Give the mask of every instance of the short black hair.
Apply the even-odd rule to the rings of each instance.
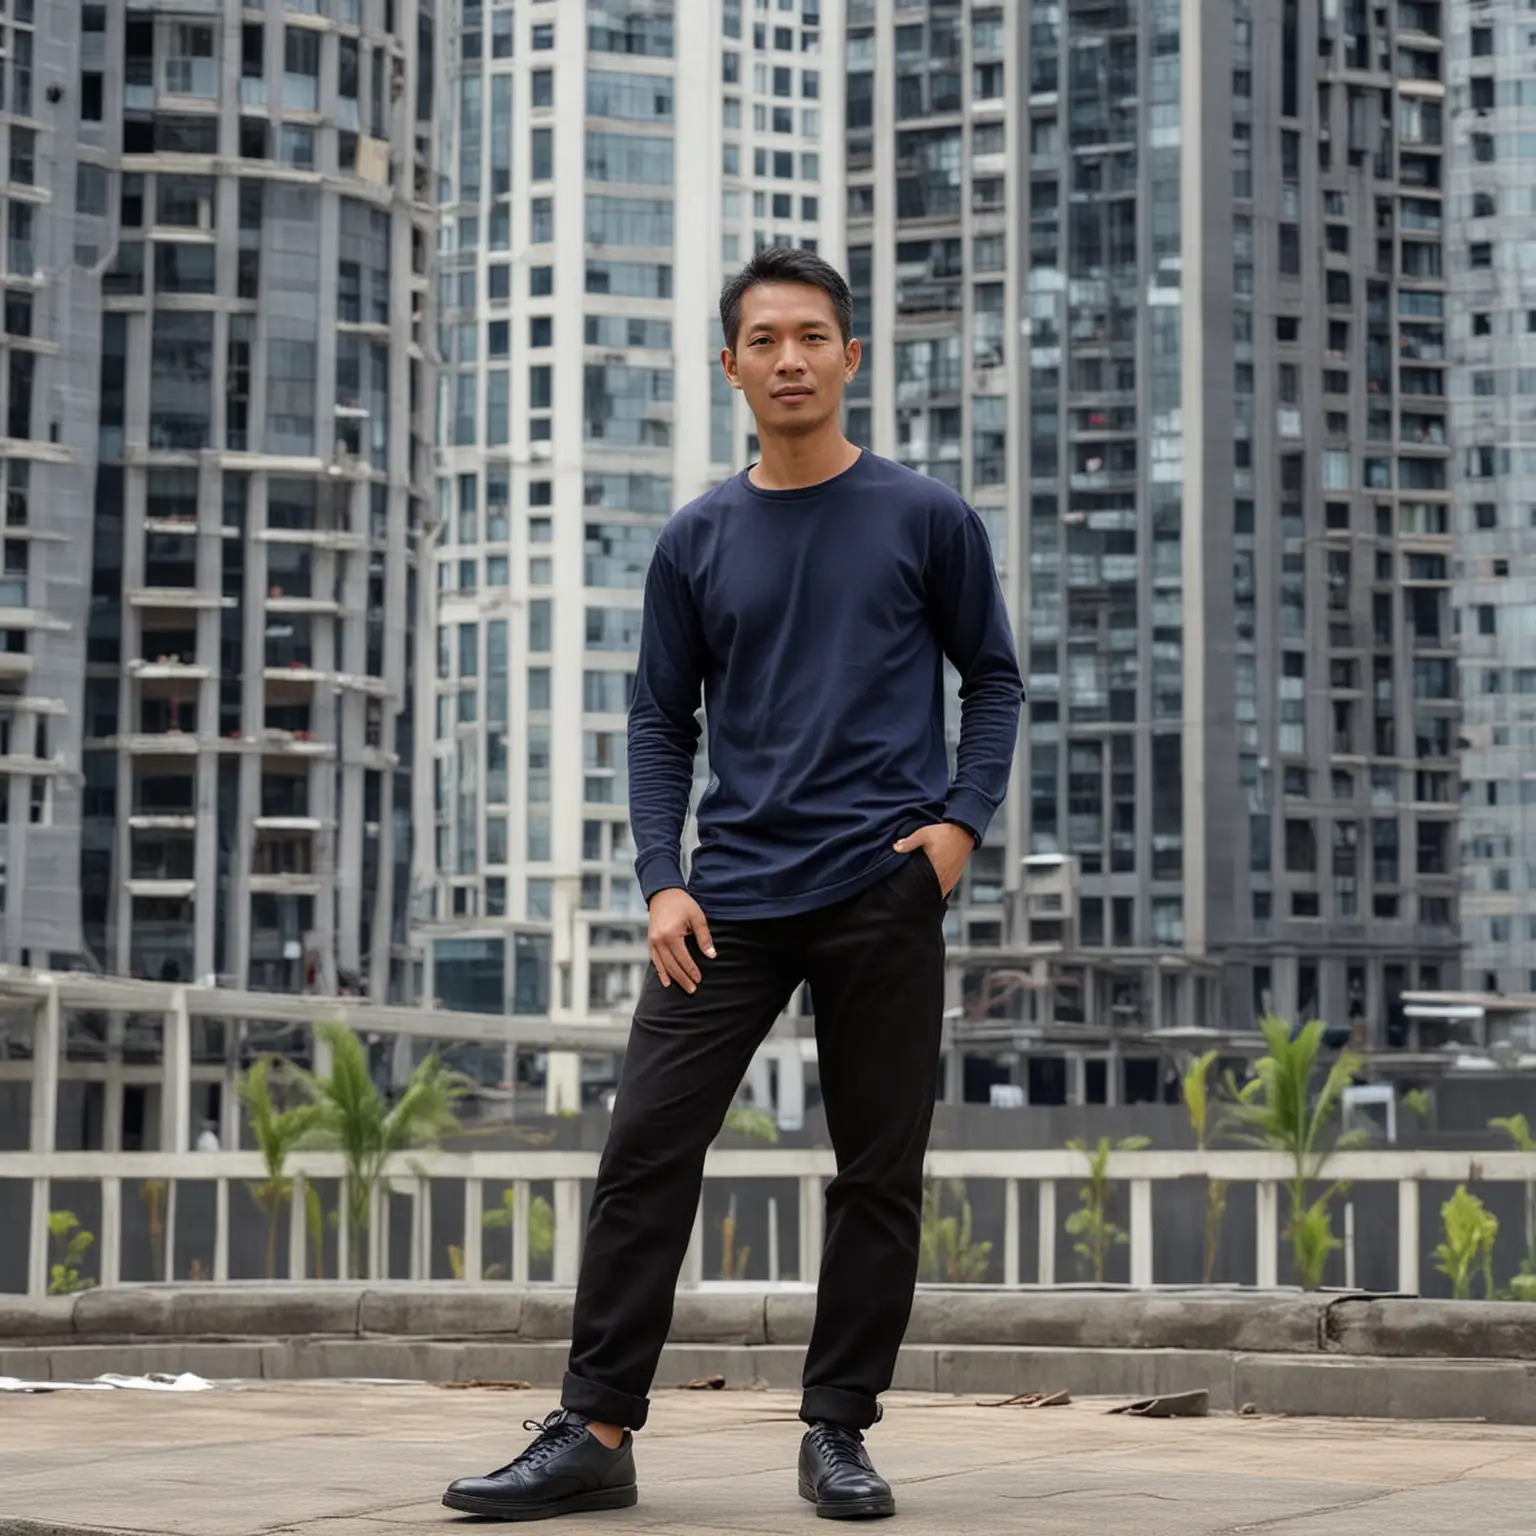
[[[829,296],[844,345],[853,335],[853,302],[847,282],[833,266],[814,253],[790,247],[770,247],[758,253],[724,285],[720,299],[720,317],[725,344],[734,352],[739,331],[741,301],[746,292],[755,286],[783,283],[798,283],[819,288]]]

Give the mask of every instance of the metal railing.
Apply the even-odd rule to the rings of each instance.
[[[511,1189],[511,1282],[530,1280],[530,1203],[534,1183],[551,1186],[554,1224],[551,1278],[569,1286],[577,1281],[583,1221],[582,1185],[599,1170],[596,1152],[537,1151],[425,1152],[400,1157],[389,1168],[394,1194],[410,1201],[407,1273],[391,1273],[390,1202],[376,1192],[366,1233],[369,1278],[432,1279],[433,1186],[441,1180],[463,1183],[462,1274],[483,1276],[485,1183]],[[44,1295],[50,1279],[50,1190],[54,1181],[100,1186],[99,1284],[108,1287],[123,1283],[123,1184],[164,1180],[163,1253],[174,1256],[178,1184],[215,1185],[211,1280],[230,1278],[231,1188],[264,1181],[266,1171],[257,1153],[59,1153],[0,1153],[0,1179],[31,1182],[31,1214],[26,1238],[28,1295]],[[1216,1179],[1254,1187],[1256,1223],[1255,1283],[1264,1289],[1279,1283],[1281,1191],[1292,1165],[1281,1155],[1263,1152],[1145,1151],[1112,1155],[1107,1173],[1128,1190],[1129,1282],[1138,1288],[1154,1285],[1154,1188],[1160,1184]],[[1085,1160],[1072,1151],[934,1150],[925,1167],[931,1179],[1002,1182],[1004,1222],[1001,1264],[1003,1285],[1057,1283],[1058,1181],[1082,1182]],[[1420,1290],[1420,1184],[1536,1182],[1536,1156],[1517,1152],[1380,1150],[1339,1154],[1329,1165],[1327,1177],[1360,1184],[1393,1184],[1397,1190],[1397,1286],[1412,1295]],[[798,1274],[815,1275],[822,1255],[823,1186],[837,1171],[830,1150],[715,1149],[706,1159],[705,1181],[794,1180],[798,1187]],[[343,1179],[345,1167],[337,1154],[300,1154],[290,1161],[296,1185],[288,1209],[288,1280],[307,1279],[306,1182]],[[1021,1186],[1034,1184],[1037,1231],[1035,1274],[1021,1274]],[[705,1276],[702,1201],[682,1275],[683,1284],[699,1285]],[[350,1271],[346,1222],[336,1229],[336,1269]],[[777,1210],[770,1204],[770,1254],[777,1254]]]

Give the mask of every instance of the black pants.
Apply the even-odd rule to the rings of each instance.
[[[888,1388],[910,1313],[919,1257],[923,1163],[934,1104],[943,1008],[943,893],[927,855],[919,850],[880,883],[836,905],[789,918],[710,923],[717,958],[696,960],[703,978],[694,995],[649,976],[636,1012],[591,1209],[574,1315],[572,1349],[562,1397],[564,1406],[591,1419],[639,1429],[647,1419],[649,1391],[671,1320],[675,1289],[700,1197],[705,1156],[757,1048],[803,979],[812,987],[823,1104],[839,1171],[826,1190],[825,1236],[816,1319],[805,1365],[801,1418],[865,1428],[877,1420],[877,1395]]]

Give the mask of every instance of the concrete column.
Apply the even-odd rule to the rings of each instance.
[[[777,1042],[775,1053],[778,1061],[776,1119],[781,1130],[797,1131],[803,1128],[805,1115],[805,1064],[799,1037],[791,1037]]]
[[[546,1097],[546,1113],[553,1115],[579,1112],[581,1104],[580,1078],[581,1074],[581,1056],[574,1052],[550,1051],[547,1056]]]
[[[1420,1190],[1416,1180],[1406,1179],[1398,1183],[1398,1289],[1409,1295],[1418,1295],[1420,1287],[1419,1266],[1420,1231]]]
[[[190,1019],[185,988],[178,987],[173,993],[170,1007],[165,1016],[162,1045],[161,1139],[163,1152],[183,1152],[191,1149]]]
[[[1057,1239],[1056,1186],[1053,1180],[1041,1180],[1038,1186],[1038,1283],[1042,1286],[1053,1286],[1056,1282],[1056,1245]]]
[[[62,1009],[58,987],[54,982],[36,1010],[34,1017],[34,1043],[30,1114],[30,1150],[35,1154],[51,1154],[56,1148],[58,1082],[63,1042]]]

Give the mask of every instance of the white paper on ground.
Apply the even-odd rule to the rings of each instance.
[[[116,1389],[167,1392],[192,1392],[212,1390],[212,1383],[192,1373],[183,1373],[177,1376],[161,1373],[134,1376],[106,1373],[89,1382],[36,1382],[0,1376],[0,1392],[109,1391]]]

